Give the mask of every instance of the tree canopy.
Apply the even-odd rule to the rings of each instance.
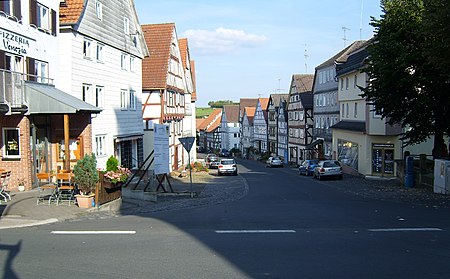
[[[221,100],[217,101],[209,101],[208,104],[210,107],[215,108],[223,108],[224,105],[233,105],[238,104],[240,103],[236,103],[230,100]]]
[[[362,96],[374,105],[376,112],[382,115],[389,124],[399,124],[405,129],[402,138],[404,145],[420,143],[425,141],[434,135],[434,145],[433,154],[436,159],[441,157],[445,134],[449,135],[450,104],[449,91],[450,85],[450,60],[443,61],[444,56],[450,56],[449,31],[449,9],[446,4],[446,0],[381,0],[383,14],[380,19],[372,18],[371,25],[376,28],[372,44],[368,48],[369,54],[367,71],[369,78],[369,85],[363,91]]]

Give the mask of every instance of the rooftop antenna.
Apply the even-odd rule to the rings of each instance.
[[[360,40],[362,40],[362,28],[363,14],[363,10],[364,4],[363,6],[364,0],[361,0],[361,8],[360,23]]]
[[[307,60],[309,56],[307,52],[307,46],[305,43],[305,50],[304,54],[305,60],[305,73],[309,72],[308,71],[307,64]]]
[[[278,87],[277,92],[280,93],[281,91],[280,84],[281,78],[277,78],[278,82]]]
[[[349,30],[350,30],[350,29],[344,26],[342,28],[344,37],[343,35],[344,47],[346,47],[346,44],[348,40],[346,37],[346,31]]]

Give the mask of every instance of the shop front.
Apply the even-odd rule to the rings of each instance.
[[[395,176],[394,167],[394,158],[395,145],[387,143],[372,143],[372,175],[381,176]]]

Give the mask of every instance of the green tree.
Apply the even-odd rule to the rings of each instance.
[[[223,108],[224,105],[229,105],[238,104],[240,103],[234,103],[233,101],[229,100],[221,100],[217,101],[209,101],[208,104],[211,108]]]
[[[449,133],[450,106],[449,89],[450,81],[448,73],[440,62],[439,53],[445,47],[449,53],[449,45],[433,48],[429,46],[439,39],[441,27],[448,24],[444,16],[433,15],[433,21],[429,21],[426,15],[431,13],[432,7],[445,0],[381,0],[383,14],[379,20],[372,18],[371,25],[375,27],[375,35],[372,43],[368,48],[369,54],[367,72],[369,76],[369,85],[363,91],[362,96],[374,105],[376,112],[382,115],[389,124],[399,124],[405,129],[402,138],[404,146],[424,142],[434,134],[434,144],[433,155],[436,159],[441,157],[444,143],[444,135]]]

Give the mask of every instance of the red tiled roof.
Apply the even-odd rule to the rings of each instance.
[[[261,107],[263,111],[267,110],[268,105],[269,101],[269,98],[259,98],[259,101],[261,105]]]
[[[59,10],[59,15],[60,25],[74,24],[78,22],[83,11],[85,6],[85,0],[66,0],[64,5],[61,2]]]
[[[242,117],[244,113],[245,108],[248,107],[256,107],[257,105],[258,99],[256,98],[241,98],[239,103],[240,117]]]
[[[196,119],[196,129],[199,130],[204,130],[206,128],[206,124],[204,124],[206,119],[207,118],[200,118]]]
[[[232,123],[237,123],[239,120],[239,105],[224,105],[223,108],[223,112],[226,116],[227,122]]]
[[[197,100],[196,83],[196,78],[195,65],[195,61],[193,60],[190,61],[191,65],[192,79],[193,85],[192,100],[195,101]]]
[[[256,110],[256,108],[254,107],[245,107],[245,115],[247,115],[247,117],[251,125],[252,124],[253,126],[253,121]]]
[[[150,56],[143,59],[142,66],[142,83],[143,89],[165,89],[167,85],[168,65],[170,57],[170,48],[173,34],[175,31],[175,23],[164,23],[162,24],[152,24],[142,25],[145,40],[148,47]]]
[[[215,108],[211,113],[206,119],[203,119],[203,122],[199,123],[201,124],[197,126],[197,130],[205,130],[208,132],[212,131],[220,125],[222,110],[221,108]],[[215,128],[211,130],[211,126],[216,126]]]
[[[187,38],[182,38],[178,40],[179,47],[182,61],[183,68],[186,69],[187,65],[187,57],[188,49]]]

